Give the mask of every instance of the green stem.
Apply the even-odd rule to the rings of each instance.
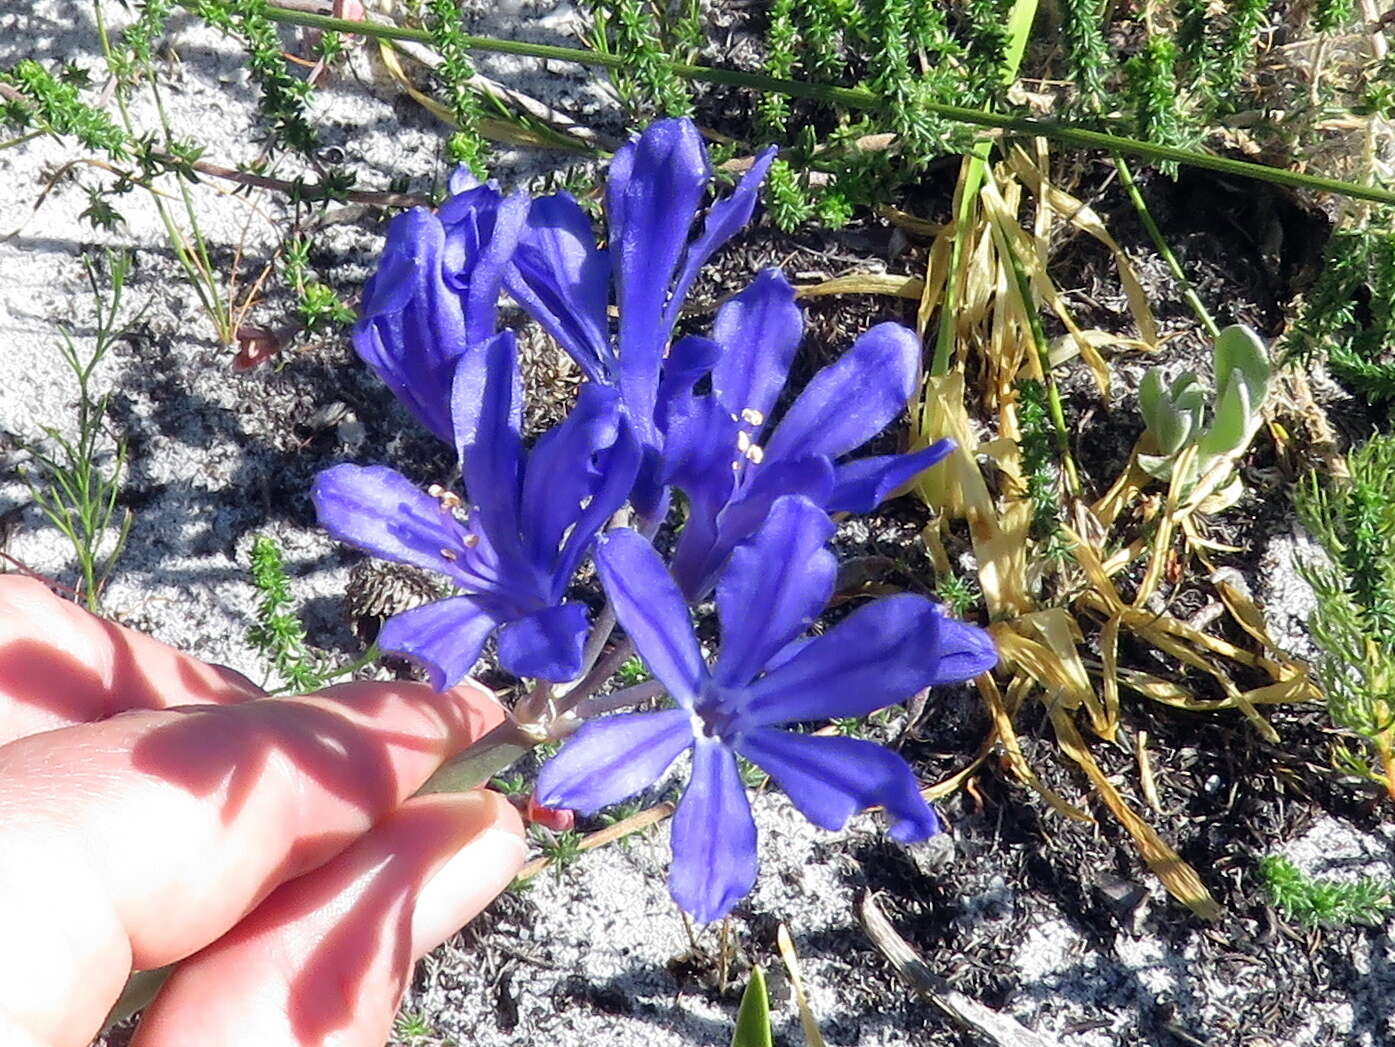
[[[1326,178],[1100,132],[1073,125],[937,103],[921,103],[927,113],[959,123],[1002,130],[1025,136],[1041,136],[1081,147],[1140,156],[1151,161],[1176,163],[1311,191],[1326,192],[1395,206],[1395,191]],[[882,97],[872,90],[802,82],[731,69],[682,63],[669,63],[673,73],[689,79],[772,92],[858,109],[876,109],[884,103]],[[624,66],[624,58],[586,49],[467,35],[461,37],[468,49],[615,68]],[[266,16],[273,21],[366,36],[430,43],[430,34],[422,30],[347,20],[306,12],[267,7]]]
[[[1220,329],[1196,292],[1148,209],[1129,167],[1122,156],[1116,153],[1114,159],[1121,181],[1135,208],[1142,224],[1182,290],[1183,296],[1213,340],[1219,337]]]

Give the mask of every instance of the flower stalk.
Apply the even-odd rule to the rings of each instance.
[[[1137,156],[1158,164],[1175,163],[1296,188],[1395,205],[1395,191],[1243,161],[1178,147],[1161,145],[1065,123],[997,113],[978,109],[926,101],[921,103],[929,115],[972,126],[990,128],[1025,136],[1040,136],[1080,147]],[[746,71],[686,63],[670,63],[673,73],[682,78],[819,101],[855,109],[876,109],[884,99],[873,90],[790,80]],[[585,49],[463,34],[460,40],[466,49],[623,69],[624,57]],[[424,30],[351,21],[318,14],[269,6],[266,13],[273,21],[380,38],[431,43],[432,35]]]

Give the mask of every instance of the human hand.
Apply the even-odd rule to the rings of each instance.
[[[469,684],[441,694],[415,683],[350,683],[301,698],[256,700],[262,693],[238,674],[206,665],[139,634],[92,617],[28,578],[0,576],[0,1043],[8,1047],[82,1047],[95,1035],[132,971],[179,964],[144,1016],[131,1046],[382,1047],[414,961],[476,915],[509,882],[525,856],[520,820],[505,799],[487,791],[408,798],[444,760],[501,721],[504,713],[487,692]]]

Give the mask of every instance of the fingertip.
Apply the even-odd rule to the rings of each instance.
[[[523,822],[516,808],[497,792],[482,790],[464,795],[425,797],[413,802],[444,802],[460,808],[460,816],[478,827],[474,834],[425,881],[418,895],[412,918],[412,956],[417,960],[441,944],[474,919],[510,885],[527,856]]]

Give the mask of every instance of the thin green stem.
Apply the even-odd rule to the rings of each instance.
[[[967,125],[993,128],[1025,136],[1041,136],[1080,147],[1139,156],[1156,163],[1171,162],[1287,186],[1395,205],[1395,191],[1266,166],[1181,148],[1156,144],[1067,124],[938,103],[921,103],[928,114]],[[858,109],[876,109],[884,103],[881,95],[870,90],[796,81],[731,69],[682,63],[670,63],[674,74],[690,79],[777,93]],[[584,49],[468,35],[462,37],[468,49],[615,68],[625,64],[622,57]],[[359,35],[430,43],[430,34],[422,30],[352,21],[312,13],[268,7],[266,16],[275,21]]]
[[[1121,181],[1135,208],[1142,224],[1182,290],[1183,296],[1212,340],[1219,337],[1220,330],[1186,275],[1180,263],[1153,218],[1132,175],[1130,168],[1122,156],[1116,153],[1114,159]]]

